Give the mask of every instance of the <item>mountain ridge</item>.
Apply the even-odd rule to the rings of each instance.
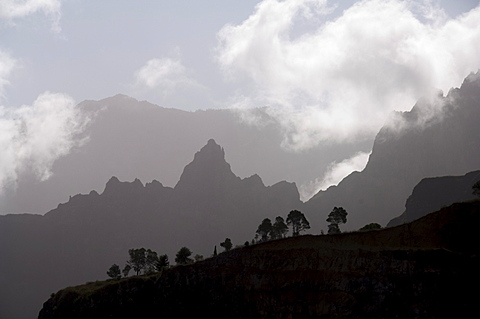
[[[45,303],[39,314],[39,319],[60,319],[103,318],[108,315],[118,318],[129,318],[133,315],[144,316],[152,313],[167,317],[188,318],[200,314],[213,318],[287,318],[291,317],[314,318],[444,318],[454,316],[470,316],[476,309],[476,297],[471,292],[480,280],[477,269],[480,264],[478,242],[480,238],[475,228],[480,220],[480,200],[464,203],[457,203],[404,225],[381,230],[322,236],[308,235],[272,241],[233,250],[188,266],[178,266],[148,277],[136,277],[103,283],[92,283],[77,287],[64,288],[50,297]]]
[[[444,114],[442,118],[428,122],[418,121],[420,110],[439,106],[427,104],[429,100],[422,99],[408,112],[394,113],[393,123],[403,123],[402,130],[395,126],[385,125],[376,136],[368,163],[362,172],[354,172],[342,180],[337,186],[318,193],[307,202],[304,209],[312,218],[314,225],[318,225],[327,218],[328,213],[336,206],[343,206],[349,214],[345,229],[357,229],[373,221],[384,226],[404,209],[405,202],[413,189],[423,178],[450,175],[461,175],[467,172],[480,169],[480,128],[477,123],[480,116],[480,71],[467,76],[460,88],[451,89],[446,97],[432,99],[436,103],[440,103]],[[311,230],[318,233],[316,229]]]

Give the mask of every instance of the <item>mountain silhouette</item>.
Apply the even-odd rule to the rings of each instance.
[[[480,180],[480,171],[473,171],[461,176],[447,176],[422,179],[420,183],[415,186],[412,193],[408,198],[405,205],[405,211],[399,216],[391,220],[387,226],[391,227],[415,220],[429,213],[440,209],[453,203],[467,201],[477,198],[473,193],[472,187],[474,183]]]
[[[428,100],[421,100],[408,112],[395,112],[390,121],[397,124],[384,126],[377,134],[367,166],[362,172],[354,172],[342,180],[338,185],[318,193],[307,202],[305,208],[312,225],[312,233],[318,233],[320,227],[326,228],[326,218],[335,206],[340,206],[346,209],[348,214],[344,229],[358,229],[369,223],[375,222],[385,226],[393,218],[397,217],[404,209],[406,200],[415,186],[424,178],[451,175],[462,175],[468,172],[480,169],[480,92],[480,72],[469,74],[460,88],[451,89],[445,97],[438,96],[433,102],[444,106],[440,116],[436,116],[427,121],[422,121],[422,116],[430,111],[433,106]]]
[[[286,134],[281,125],[262,108],[250,110],[256,117],[261,118],[261,125],[253,125],[243,119],[246,114],[233,109],[202,110],[191,112],[159,106],[120,94],[97,101],[89,100],[78,103],[77,110],[90,121],[81,137],[84,143],[65,156],[58,159],[52,167],[52,175],[48,180],[40,182],[27,170],[18,174],[16,191],[6,191],[4,196],[0,195],[0,214],[26,212],[44,214],[61,202],[65,202],[71,194],[86,193],[93,189],[100,192],[109,178],[115,176],[124,181],[131,181],[137,178],[143,181],[159,180],[166,186],[173,187],[177,183],[186,163],[190,161],[192,155],[202,147],[208,139],[212,138],[228,150],[227,159],[234,169],[235,175],[244,178],[258,173],[266,184],[271,185],[281,180],[286,180],[301,185],[322,176],[328,164],[340,158],[348,158],[359,151],[369,152],[374,138],[355,144],[337,145],[329,143],[303,152],[295,152],[281,147]]]
[[[66,202],[42,216],[26,214],[0,216],[0,253],[3,257],[0,262],[0,318],[33,318],[48,295],[62,287],[105,278],[107,269],[114,263],[123,266],[128,258],[128,249],[144,247],[152,249],[161,254],[167,254],[173,263],[175,253],[183,246],[187,246],[196,254],[211,256],[214,248],[228,236],[236,246],[253,239],[257,227],[264,218],[285,217],[289,211],[302,206],[295,183],[280,182],[271,186],[265,186],[261,178],[257,175],[242,179],[234,174],[225,159],[225,150],[211,138],[185,168],[175,188],[168,187],[155,180],[144,185],[139,179],[124,183],[114,176],[110,178],[101,193],[94,191],[73,196]]]

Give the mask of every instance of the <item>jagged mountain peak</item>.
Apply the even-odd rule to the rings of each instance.
[[[202,149],[194,155],[194,161],[197,160],[197,161],[206,160],[213,160],[218,161],[222,160],[225,161],[225,153],[223,147],[217,144],[215,140],[213,139],[209,139],[207,143],[204,147],[200,148]]]
[[[193,161],[186,166],[175,188],[177,190],[190,192],[207,191],[213,194],[221,190],[224,186],[229,185],[239,179],[232,171],[230,165],[225,161],[225,150],[212,139],[210,139],[204,147],[194,155]]]

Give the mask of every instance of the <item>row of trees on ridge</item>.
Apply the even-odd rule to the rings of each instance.
[[[137,249],[128,249],[129,258],[122,270],[117,264],[114,264],[108,269],[107,274],[111,279],[120,279],[122,276],[127,277],[132,269],[136,275],[143,274],[149,274],[160,271],[170,266],[168,255],[159,255],[151,249],[139,248]],[[189,248],[183,247],[177,252],[175,260],[177,265],[184,265],[193,263],[194,259],[191,258],[192,252]],[[204,256],[198,255],[195,256],[195,261],[202,260]]]

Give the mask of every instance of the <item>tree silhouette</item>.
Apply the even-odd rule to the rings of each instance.
[[[158,261],[158,256],[156,252],[149,249],[147,249],[145,253],[145,266],[144,273],[150,273],[155,272]]]
[[[359,231],[364,231],[380,229],[382,228],[380,224],[376,223],[371,223],[369,224],[368,224],[359,229]]]
[[[270,219],[267,218],[266,217],[258,227],[256,232],[260,237],[260,241],[263,242],[267,241],[273,229],[273,227]]]
[[[288,227],[284,220],[281,216],[277,216],[275,220],[275,223],[273,224],[272,231],[271,235],[272,239],[284,238],[286,234],[288,231]]]
[[[107,272],[107,274],[110,278],[115,279],[120,279],[121,277],[121,272],[120,268],[117,264],[113,264],[109,269]]]
[[[332,211],[328,216],[328,217],[326,221],[330,223],[328,226],[328,234],[336,234],[341,233],[340,229],[339,228],[339,224],[346,223],[347,219],[346,217],[348,213],[347,213],[345,209],[341,207],[335,207]]]
[[[297,210],[292,210],[288,215],[286,220],[287,224],[287,225],[292,226],[292,236],[297,236],[299,235],[301,231],[306,231],[304,230],[310,229],[310,225],[304,214]]]
[[[477,182],[473,184],[472,189],[473,191],[472,192],[473,194],[479,196],[480,198],[480,180],[478,181]]]
[[[126,263],[132,267],[132,268],[136,273],[137,276],[141,271],[145,269],[146,263],[146,251],[143,247],[139,249],[129,249],[128,254],[129,252],[129,259]]]
[[[183,247],[177,252],[176,256],[175,261],[178,265],[184,265],[193,263],[193,259],[189,258],[192,254],[192,253],[189,248],[185,247]]]
[[[169,260],[167,255],[165,253],[164,255],[160,255],[156,264],[156,269],[157,271],[161,271],[162,269],[170,267],[169,266]]]
[[[132,268],[129,264],[126,264],[123,270],[122,271],[123,276],[126,277],[127,277],[129,273]]]
[[[226,252],[227,251],[230,251],[233,245],[230,238],[226,238],[224,242],[220,243],[220,246],[224,248]]]

